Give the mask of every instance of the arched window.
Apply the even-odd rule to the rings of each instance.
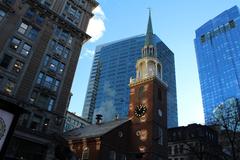
[[[89,148],[88,147],[84,147],[82,155],[82,160],[89,160]]]
[[[161,72],[162,68],[161,70],[161,65],[159,63],[157,66],[157,74],[161,79],[162,74]]]
[[[148,64],[148,72],[149,76],[157,75],[156,74],[156,69],[155,62],[153,61],[149,61]]]

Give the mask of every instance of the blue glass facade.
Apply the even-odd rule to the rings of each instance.
[[[225,11],[196,30],[195,46],[198,65],[199,76],[200,80],[205,119],[205,124],[211,124],[213,121],[213,111],[217,105],[223,102],[227,99],[232,97],[239,98],[240,96],[240,34],[240,15],[238,7],[235,6]]]
[[[141,49],[143,48],[145,40],[145,34],[137,36],[98,46],[96,49],[93,65],[89,81],[88,88],[86,95],[84,107],[83,112],[83,117],[89,121],[94,120],[94,114],[100,113],[103,114],[103,118],[106,122],[114,119],[117,114],[120,117],[128,117],[129,99],[129,83],[130,77],[136,77],[136,64],[137,60],[141,57]],[[157,48],[158,52],[158,59],[162,62],[163,68],[163,79],[168,85],[168,127],[175,127],[178,125],[177,112],[176,86],[175,73],[174,55],[162,41],[154,34],[153,41]]]

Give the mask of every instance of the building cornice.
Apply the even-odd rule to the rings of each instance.
[[[91,38],[90,36],[80,29],[69,22],[67,21],[62,17],[61,16],[50,9],[46,7],[40,3],[34,0],[27,0],[26,2],[33,8],[41,11],[42,12],[46,15],[48,15],[48,19],[49,18],[54,21],[63,26],[63,28],[67,29],[72,32],[73,32],[74,35],[80,38],[84,38],[84,42],[85,42]]]
[[[167,88],[168,86],[166,83],[156,76],[154,75],[155,76],[150,76],[140,79],[130,79],[130,83],[129,86],[131,87],[136,86],[140,84],[155,80],[156,81],[160,82],[162,84]]]

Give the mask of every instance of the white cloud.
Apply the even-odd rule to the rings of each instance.
[[[87,58],[93,58],[94,56],[95,51],[93,50],[87,49],[81,54],[80,59]]]
[[[104,22],[105,18],[105,15],[101,7],[99,6],[97,7],[93,10],[94,17],[91,18],[89,22],[89,24],[87,30],[87,34],[89,34],[92,38],[91,37],[90,42],[94,42],[103,36],[103,34],[105,30],[105,26]]]

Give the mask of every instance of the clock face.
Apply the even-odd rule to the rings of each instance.
[[[147,109],[147,107],[146,106],[141,104],[142,105],[136,106],[135,110],[134,114],[135,112],[135,116],[140,117],[141,117],[146,113]]]

